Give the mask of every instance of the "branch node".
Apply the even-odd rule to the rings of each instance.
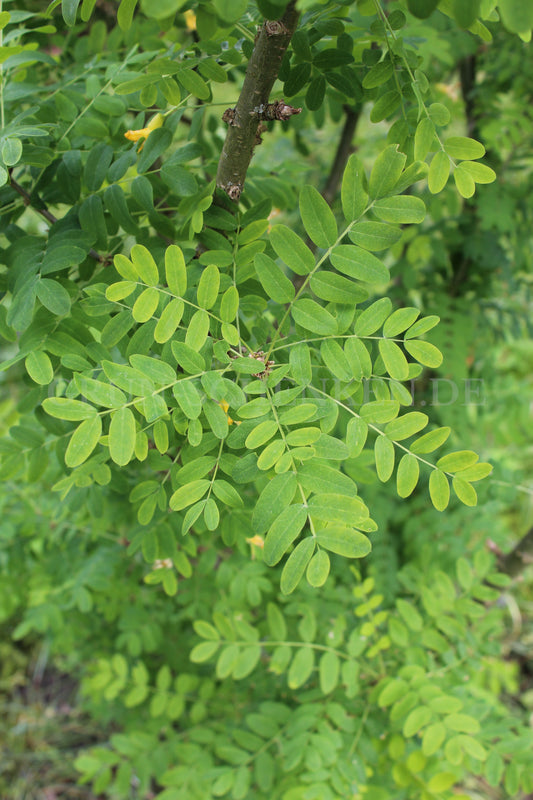
[[[236,121],[236,108],[229,108],[224,111],[222,117],[222,121],[232,126],[237,126],[238,124]]]
[[[265,21],[265,33],[269,36],[289,35],[290,31],[283,23],[280,19],[275,21]]]

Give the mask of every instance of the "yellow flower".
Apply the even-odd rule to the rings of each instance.
[[[239,425],[242,423],[239,421],[234,421],[227,413],[229,408],[229,404],[224,400],[223,400],[219,402],[219,404],[223,411],[226,413],[228,424],[230,425],[234,424]]]
[[[187,10],[184,15],[186,23],[187,28],[190,32],[196,30],[196,14],[191,10]]]
[[[264,549],[264,541],[262,537],[258,535],[256,535],[250,538],[246,538],[246,542],[251,546],[251,557],[253,561],[255,558],[255,547],[259,547],[260,549]]]
[[[147,139],[151,132],[163,125],[164,118],[162,114],[157,113],[150,121],[145,128],[136,130],[128,130],[124,135],[128,140],[136,142],[142,139]],[[145,141],[139,149],[139,153],[143,149]]]

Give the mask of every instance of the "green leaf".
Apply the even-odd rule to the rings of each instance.
[[[200,374],[205,371],[205,362],[202,356],[194,349],[190,346],[182,342],[172,341],[171,346],[172,352],[178,364],[186,372],[192,375]]]
[[[226,481],[221,479],[216,479],[213,484],[213,494],[226,505],[231,508],[242,508],[244,504],[242,499],[236,489],[231,484]]]
[[[436,466],[440,469],[447,472],[455,472],[466,469],[474,465],[479,460],[479,456],[474,451],[464,450],[450,453],[440,458],[437,462]]]
[[[330,302],[334,302],[343,305],[354,306],[367,299],[368,295],[366,291],[358,286],[352,281],[330,271],[319,270],[310,278],[310,287],[314,294],[321,299]]]
[[[363,88],[370,89],[380,86],[387,82],[393,73],[393,66],[389,59],[378,63],[371,67],[369,71],[362,81]]]
[[[131,260],[135,269],[143,282],[149,286],[156,286],[159,282],[159,274],[157,266],[150,252],[142,245],[136,244],[132,247],[130,255]]]
[[[409,738],[414,736],[432,720],[432,711],[426,706],[419,706],[410,712],[405,721],[402,732],[404,737]]]
[[[321,587],[326,581],[330,571],[330,558],[325,550],[319,549],[312,557],[307,567],[306,578],[309,584],[315,588]]]
[[[410,448],[413,453],[420,454],[425,454],[430,453],[442,446],[449,436],[451,431],[450,427],[440,427],[424,435],[411,444]]]
[[[518,34],[527,32],[533,28],[533,10],[530,5],[519,0],[499,0],[498,7],[501,14],[503,23],[508,30]]]
[[[428,726],[424,732],[422,740],[422,752],[427,757],[434,755],[441,747],[446,737],[446,727],[440,722]]]
[[[176,245],[170,245],[165,252],[165,273],[167,285],[171,292],[179,297],[183,297],[187,288],[187,274],[185,262],[182,250]]]
[[[380,339],[378,344],[380,354],[383,360],[387,373],[394,379],[400,381],[405,381],[409,376],[409,365],[400,347],[394,342],[388,339]]]
[[[485,147],[479,142],[472,138],[456,136],[447,138],[444,143],[444,149],[450,158],[455,159],[460,159],[471,160],[481,158],[485,153]]]
[[[436,194],[442,191],[446,185],[449,177],[451,164],[448,155],[440,149],[432,158],[429,170],[428,179],[428,183],[429,189],[432,194]]]
[[[417,433],[425,427],[428,423],[429,419],[426,414],[419,412],[410,412],[388,423],[385,428],[385,432],[386,436],[394,441],[400,441]]]
[[[175,76],[179,83],[184,87],[187,92],[201,100],[205,100],[209,99],[211,93],[208,85],[198,73],[191,69],[182,69]]]
[[[380,251],[388,248],[395,244],[402,237],[402,231],[387,224],[379,222],[363,221],[355,224],[349,233],[349,237],[355,244],[369,251]]]
[[[59,316],[64,316],[69,313],[71,304],[69,295],[67,291],[61,284],[54,280],[42,278],[36,283],[36,294],[42,305],[46,308],[53,314]]]
[[[409,339],[405,341],[404,345],[407,352],[423,365],[432,368],[438,368],[442,363],[443,358],[441,352],[435,346],[428,342]]]
[[[377,158],[371,173],[369,181],[369,195],[371,199],[377,199],[385,196],[391,193],[399,179],[406,161],[406,155],[398,151],[398,145],[393,144],[386,147]],[[371,249],[383,249],[381,248],[368,248]],[[392,75],[392,65],[389,65],[391,68]]]
[[[477,493],[470,483],[457,476],[455,476],[452,481],[452,486],[456,495],[461,502],[466,505],[472,507],[477,505]]]
[[[67,26],[71,27],[75,24],[77,11],[80,1],[81,0],[62,0],[62,12],[63,18]]]
[[[16,165],[22,156],[23,148],[21,140],[14,137],[12,137],[5,140],[2,149],[2,160],[5,166],[10,167]]]
[[[237,288],[234,286],[230,286],[224,293],[221,300],[220,309],[220,317],[224,322],[229,323],[233,321],[237,314],[239,306],[239,294]]]
[[[426,212],[426,207],[423,201],[418,197],[407,195],[397,195],[378,200],[373,204],[373,210],[376,216],[382,221],[397,224],[403,224],[420,223],[424,220]]]
[[[307,185],[302,188],[299,198],[299,202],[300,212],[305,229],[310,239],[319,247],[325,249],[334,245],[338,236],[337,225],[333,214],[328,204],[316,188]]]
[[[263,254],[258,254],[255,258],[254,262],[257,275],[262,286],[268,296],[276,302],[281,303],[291,302],[294,298],[295,292],[294,286],[281,269],[272,259]]]
[[[397,473],[397,492],[400,497],[404,498],[410,496],[414,490],[417,484],[419,476],[419,463],[415,456],[410,453],[406,453],[399,462]]]
[[[203,410],[209,425],[214,435],[219,439],[224,439],[228,435],[229,427],[228,418],[226,414],[218,403],[210,400],[207,400],[203,405]]]
[[[85,376],[80,374],[75,374],[74,381],[79,392],[92,403],[107,408],[115,408],[126,403],[126,395],[118,388],[106,383]]]
[[[100,415],[96,415],[83,421],[74,432],[69,442],[65,455],[65,463],[70,468],[74,468],[82,464],[90,455],[96,446],[100,438],[102,431],[102,421]]]
[[[101,362],[103,370],[107,378],[126,392],[133,395],[142,396],[151,395],[155,389],[153,382],[146,377],[143,373],[126,365],[116,364],[105,360]]]
[[[247,4],[247,0],[213,0],[213,7],[223,23],[232,23],[237,21],[246,12]]]
[[[154,314],[158,306],[160,295],[158,289],[151,287],[145,289],[136,300],[133,306],[132,315],[135,321],[141,323],[147,322]]]
[[[290,431],[286,436],[285,439],[287,443],[290,447],[305,447],[314,443],[321,437],[321,429],[317,427],[306,427]]]
[[[281,592],[286,595],[290,594],[295,590],[299,583],[315,550],[315,541],[314,537],[308,537],[299,542],[285,563],[282,573],[280,583]],[[280,478],[285,477],[280,475]]]
[[[379,435],[376,440],[374,449],[376,466],[378,477],[382,482],[386,482],[391,476],[394,466],[395,453],[393,443],[384,435]]]
[[[312,673],[314,668],[314,652],[312,648],[301,647],[297,652],[290,666],[287,678],[288,686],[292,691],[302,686],[308,680]]]
[[[209,660],[217,651],[219,647],[219,641],[206,641],[197,645],[191,650],[189,658],[194,663],[202,663]]]
[[[387,297],[383,297],[373,303],[357,317],[354,327],[354,333],[361,337],[368,336],[374,333],[380,328],[391,313],[392,309],[392,301]]]
[[[350,452],[349,458],[356,458],[362,451],[366,442],[368,433],[368,425],[363,418],[352,418],[348,423],[346,430],[346,443]]]
[[[341,197],[343,212],[346,220],[350,223],[356,220],[362,215],[366,208],[368,201],[368,196],[364,189],[365,174],[361,162],[354,153],[349,158],[343,176],[341,190]]]
[[[348,558],[362,558],[369,554],[372,548],[370,540],[362,533],[351,528],[340,525],[331,525],[326,528],[317,530],[316,535],[316,539],[319,545],[329,551]]]
[[[175,298],[165,306],[154,331],[154,340],[158,343],[165,343],[172,337],[181,321],[185,306],[183,300]]]
[[[435,508],[439,511],[443,511],[447,507],[449,500],[450,492],[448,480],[445,474],[440,469],[433,469],[430,475],[429,484],[430,497]]]
[[[195,351],[199,351],[206,342],[209,331],[209,314],[203,309],[198,309],[193,315],[188,326],[185,338],[185,344]]]
[[[473,196],[475,192],[475,182],[471,175],[467,170],[463,169],[463,165],[459,164],[453,173],[456,186],[461,196],[467,199]]]
[[[258,424],[248,435],[245,441],[245,446],[249,449],[256,449],[262,446],[274,436],[278,431],[278,423],[274,420],[267,420]]]
[[[310,383],[312,379],[312,371],[309,348],[306,344],[302,343],[290,348],[289,357],[289,361],[291,368],[291,374],[297,384],[306,385]]]
[[[107,299],[113,302],[118,302],[129,296],[134,292],[138,285],[137,281],[120,281],[107,287],[105,294],[106,298]]]
[[[460,164],[461,170],[469,174],[475,183],[488,184],[496,180],[496,172],[489,167],[487,165],[472,161],[465,161]]]
[[[335,247],[330,256],[330,260],[334,267],[341,272],[351,277],[364,282],[373,284],[388,283],[390,278],[388,270],[381,260],[366,250],[360,247],[348,245],[340,245]]]
[[[352,378],[352,372],[348,360],[341,347],[335,340],[329,339],[322,342],[320,349],[321,355],[325,365],[335,377],[342,381],[349,382]]]
[[[117,21],[121,30],[125,31],[129,29],[131,25],[134,11],[137,4],[138,0],[121,0],[117,13]]]
[[[418,309],[410,307],[404,307],[396,310],[386,321],[383,326],[383,332],[384,336],[391,338],[396,336],[408,328],[413,325],[420,313]]]
[[[300,237],[287,227],[283,225],[274,225],[270,233],[270,241],[276,253],[289,268],[295,273],[299,275],[306,275],[315,267],[315,260],[311,251],[305,244]]]
[[[409,339],[423,334],[430,330],[438,324],[441,319],[437,316],[433,315],[431,316],[425,317],[419,320],[413,325],[409,329],[405,334],[404,338]],[[399,310],[403,312],[403,309]]]
[[[114,462],[120,466],[124,466],[129,463],[134,453],[136,434],[136,429],[134,416],[130,408],[124,407],[113,412],[109,429],[109,446],[111,458]]]
[[[265,563],[269,566],[273,566],[278,563],[298,536],[306,523],[307,517],[307,510],[301,505],[290,505],[277,517],[270,527],[266,536],[264,545],[263,556]]]
[[[291,502],[294,496],[297,486],[297,482],[295,476],[292,473],[276,475],[263,489],[260,494],[252,516],[252,526],[255,532],[259,534],[265,533],[277,517]]]
[[[319,678],[320,688],[323,694],[328,694],[334,690],[338,685],[340,672],[340,662],[337,654],[333,652],[326,652],[321,657],[319,663]]]
[[[217,299],[220,286],[220,273],[216,265],[210,263],[204,270],[200,278],[197,290],[197,301],[199,306],[204,309],[209,309],[214,305]]]
[[[205,479],[200,479],[191,482],[177,489],[172,495],[169,502],[170,508],[174,511],[179,511],[195,503],[203,497],[208,490],[210,485],[210,481]]]
[[[43,402],[43,407],[47,414],[56,418],[71,421],[78,421],[90,418],[96,414],[96,410],[93,406],[78,400],[71,399],[63,397],[46,398]]]
[[[313,519],[320,520],[324,522],[339,522],[343,523],[349,520],[353,524],[359,523],[367,519],[369,515],[368,509],[362,500],[356,496],[349,496],[336,493],[317,493],[308,501],[308,510]]]
[[[54,376],[54,370],[50,359],[47,353],[39,350],[34,350],[25,358],[25,366],[29,375],[34,382],[40,385],[46,385],[50,384]]]
[[[429,151],[434,149],[433,144],[435,137],[435,126],[432,120],[427,117],[423,117],[417,126],[414,141],[414,156],[415,160],[424,161]]]
[[[333,334],[337,333],[338,327],[336,319],[324,308],[319,305],[315,301],[308,298],[303,298],[295,302],[292,308],[292,315],[295,322],[303,328],[316,334],[325,335]]]

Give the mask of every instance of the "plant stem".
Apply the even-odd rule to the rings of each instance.
[[[259,122],[258,108],[267,103],[286,51],[297,24],[299,15],[296,9],[296,0],[290,0],[282,17],[277,21],[265,21],[256,37],[255,46],[249,61],[243,85],[226,138],[219,162],[217,174],[217,186],[226,192],[231,199],[237,201],[242,191],[247,170],[251,160],[256,142]]]
[[[352,144],[353,139],[360,115],[360,112],[346,105],[345,110],[346,115],[344,125],[327,181],[322,194],[324,198],[329,205],[333,202],[337,194],[339,185],[349,157],[353,151]]]

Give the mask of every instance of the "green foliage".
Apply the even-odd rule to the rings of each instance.
[[[525,272],[528,248],[518,234],[500,233],[490,183],[512,163],[522,129],[507,105],[509,139],[491,124],[489,113],[473,115],[443,89],[458,60],[483,45],[492,57],[528,40],[533,21],[512,3],[428,1],[349,3],[343,6],[300,0],[301,21],[281,65],[278,94],[302,111],[287,123],[271,122],[258,145],[238,204],[223,195],[214,179],[223,141],[222,109],[236,102],[258,23],[283,15],[285,2],[203,2],[123,0],[111,10],[89,0],[61,0],[44,11],[2,10],[0,180],[2,254],[0,325],[6,393],[0,472],[9,493],[2,501],[0,618],[12,623],[14,640],[46,638],[61,665],[80,676],[83,706],[110,736],[75,759],[81,782],[106,797],[204,798],[450,798],[466,797],[474,780],[516,795],[533,791],[528,763],[531,731],[498,700],[505,613],[498,600],[506,581],[482,546],[467,559],[468,538],[447,545],[446,564],[439,564],[426,534],[442,529],[450,542],[470,521],[478,484],[493,471],[471,445],[469,410],[432,405],[427,385],[441,365],[456,382],[467,377],[476,298],[489,297],[502,253],[520,252]],[[318,192],[335,129],[346,114],[362,119],[370,133],[357,154],[339,156],[338,199]],[[527,203],[527,186],[501,200],[507,214]],[[414,407],[414,386],[423,386],[425,412]],[[21,563],[29,576],[29,594],[20,585]],[[405,554],[392,539],[399,524]],[[491,101],[483,84],[479,104]]]

